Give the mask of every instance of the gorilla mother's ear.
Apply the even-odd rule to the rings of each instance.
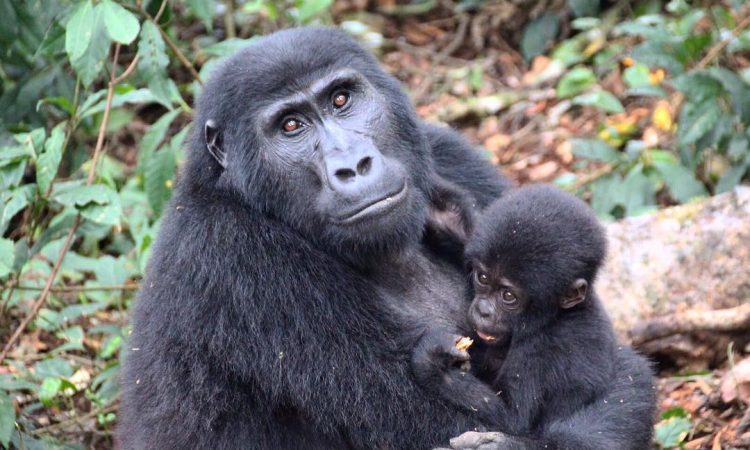
[[[205,133],[205,144],[208,151],[224,169],[226,167],[226,156],[224,150],[221,146],[221,141],[219,131],[216,123],[212,120],[206,120],[204,131]]]
[[[560,307],[564,309],[569,309],[585,301],[588,289],[588,282],[584,279],[576,279],[571,285],[568,290],[560,301]]]

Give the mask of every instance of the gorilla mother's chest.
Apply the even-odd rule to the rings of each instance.
[[[421,326],[442,326],[449,330],[457,330],[465,329],[466,311],[468,307],[467,288],[467,277],[454,266],[437,258],[423,249],[414,249],[380,266],[371,274],[371,278],[388,307],[404,322]]]

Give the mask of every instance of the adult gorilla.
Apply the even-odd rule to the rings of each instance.
[[[470,409],[453,406],[419,388],[409,372],[409,356],[416,340],[427,324],[455,329],[465,315],[466,281],[460,269],[445,262],[421,244],[427,200],[434,172],[471,192],[481,207],[500,194],[505,181],[455,134],[420,123],[397,81],[380,69],[375,59],[343,33],[325,29],[294,29],[270,35],[232,57],[212,76],[199,100],[188,160],[161,230],[134,312],[133,331],[124,365],[120,438],[125,449],[351,448],[408,449],[431,447],[481,424]],[[492,395],[487,386],[467,375],[465,392]]]

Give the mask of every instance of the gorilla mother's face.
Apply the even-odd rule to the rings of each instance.
[[[207,144],[221,141],[225,169],[231,184],[244,195],[247,202],[338,252],[358,257],[376,250],[387,250],[419,237],[424,220],[426,178],[431,162],[428,145],[417,124],[413,109],[396,81],[382,71],[373,57],[342,33],[324,29],[298,29],[272,34],[228,61],[206,88],[199,105],[199,119],[207,123],[204,138]]]

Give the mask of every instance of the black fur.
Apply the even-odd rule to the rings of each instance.
[[[410,373],[409,356],[416,339],[428,325],[438,323],[456,333],[469,332],[462,318],[467,301],[465,277],[460,269],[429,252],[421,242],[431,181],[435,173],[467,190],[482,207],[500,194],[506,182],[451,130],[421,124],[398,83],[379,68],[375,59],[343,33],[326,29],[295,29],[267,36],[230,59],[208,80],[197,106],[188,158],[158,237],[141,291],[134,305],[133,330],[124,356],[119,434],[123,449],[323,449],[356,448],[416,449],[433,447],[464,431],[491,424],[418,386]],[[332,225],[316,210],[323,189],[319,175],[290,160],[296,156],[288,149],[312,151],[320,143],[298,140],[296,147],[276,144],[273,135],[261,126],[263,114],[271,104],[307,89],[310,84],[340,69],[353,69],[369,83],[380,103],[369,106],[380,113],[372,128],[351,131],[372,140],[386,158],[404,167],[410,189],[408,201],[388,216],[351,229]]]
[[[598,298],[591,287],[605,255],[606,239],[599,223],[583,202],[550,186],[532,186],[511,191],[495,202],[477,219],[474,233],[467,246],[466,256],[477,274],[486,274],[485,283],[475,282],[476,297],[469,312],[471,322],[481,337],[494,336],[486,354],[471,358],[475,373],[485,377],[498,396],[488,399],[482,392],[471,401],[454,380],[460,377],[459,372],[449,367],[454,361],[467,359],[468,355],[457,355],[447,339],[434,331],[418,344],[413,359],[417,376],[426,384],[432,384],[447,397],[454,397],[458,406],[470,404],[484,417],[501,424],[502,438],[487,448],[510,449],[588,449],[639,450],[649,448],[655,404],[651,369],[645,360],[628,348],[618,347],[611,324]],[[589,284],[583,301],[569,308],[561,308],[561,300],[569,295],[571,284],[580,278]],[[500,305],[504,290],[510,292],[510,305]],[[479,310],[482,302],[490,303],[491,308]]]

